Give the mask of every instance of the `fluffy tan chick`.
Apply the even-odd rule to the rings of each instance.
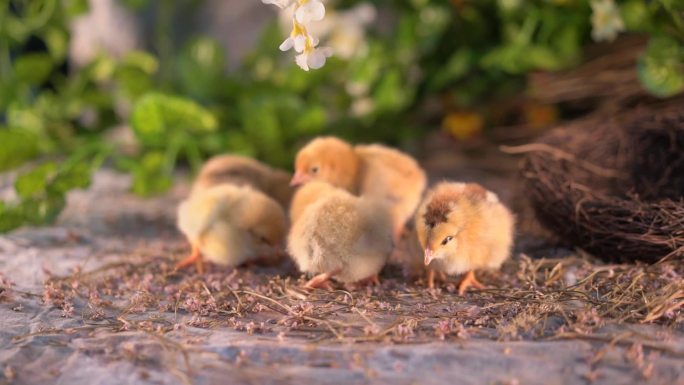
[[[181,268],[197,262],[199,272],[203,271],[202,257],[218,265],[236,266],[246,262],[259,259],[270,258],[277,254],[277,248],[283,244],[287,231],[287,219],[284,211],[279,203],[262,193],[248,186],[238,186],[230,184],[222,184],[197,191],[179,205],[177,226],[190,242],[192,249],[191,255],[175,266]]]
[[[288,238],[288,251],[302,272],[316,274],[304,287],[311,288],[325,286],[330,278],[346,283],[362,281],[368,279],[378,282],[378,276],[393,248],[390,214],[384,202],[353,195],[346,191],[323,182],[311,182],[299,188],[293,199],[293,208],[290,213],[294,219]]]
[[[510,253],[513,241],[514,225],[514,217],[493,192],[488,191],[480,185],[472,183],[464,183],[442,182],[432,189],[421,204],[415,218],[417,235],[424,250],[424,263],[428,268],[428,287],[433,288],[435,271],[448,274],[467,274],[459,285],[459,292],[462,296],[469,287],[483,288],[474,275],[475,269],[498,269]]]
[[[313,140],[300,150],[295,159],[295,174],[292,180],[292,185],[299,185],[313,180],[324,181],[358,195],[368,196],[388,202],[390,208],[395,240],[399,239],[406,223],[414,214],[426,185],[426,174],[415,160],[405,153],[377,144],[352,146],[343,140],[333,137],[320,137]]]
[[[234,155],[220,155],[211,158],[204,164],[193,185],[192,194],[220,184],[228,183],[235,185],[244,185],[251,186],[276,200],[284,208],[289,206],[294,190],[289,184],[291,176],[288,172],[276,169],[250,158]]]

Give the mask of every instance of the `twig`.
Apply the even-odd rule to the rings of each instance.
[[[544,152],[550,154],[556,158],[576,163],[587,170],[597,175],[612,178],[624,178],[623,174],[616,170],[604,168],[593,164],[584,160],[579,159],[575,156],[558,148],[542,143],[533,143],[517,146],[509,146],[503,145],[499,147],[502,152],[515,155],[519,154],[523,154],[531,152]]]

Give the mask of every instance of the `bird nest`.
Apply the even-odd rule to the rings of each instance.
[[[627,117],[608,119],[591,118],[552,130],[537,142],[517,149],[527,154],[522,162],[522,173],[526,192],[536,212],[538,219],[565,240],[601,258],[610,260],[655,262],[664,258],[683,257],[684,251],[684,113],[674,108],[656,112],[641,110]]]

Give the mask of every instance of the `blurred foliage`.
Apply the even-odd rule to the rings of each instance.
[[[388,0],[372,2],[383,20],[366,28],[349,57],[333,57],[323,69],[306,73],[294,65],[292,58],[276,49],[286,35],[275,19],[238,70],[226,71],[227,54],[219,43],[208,36],[194,36],[185,40],[176,38],[172,26],[204,3],[200,0],[167,1],[129,0],[120,2],[143,17],[154,15],[155,25],[148,52],[134,51],[117,60],[102,54],[82,69],[68,68],[69,22],[88,10],[88,0],[0,0],[0,171],[21,167],[15,185],[16,197],[0,204],[0,232],[25,224],[40,224],[54,219],[64,205],[67,191],[88,186],[92,172],[106,160],[133,176],[133,191],[144,196],[162,192],[171,187],[173,170],[182,162],[197,169],[208,156],[226,151],[253,156],[282,167],[291,167],[294,150],[304,139],[327,132],[359,141],[381,140],[393,144],[407,144],[422,134],[425,123],[436,126],[427,112],[436,104],[441,111],[466,111],[486,102],[515,95],[523,89],[528,71],[555,71],[580,64],[582,48],[591,42],[593,28],[615,35],[621,30],[648,34],[651,40],[635,69],[644,86],[656,96],[666,97],[681,92],[684,87],[684,23],[682,19],[684,0],[617,1],[617,11],[593,22],[613,24],[592,25],[592,3],[586,0]],[[478,116],[457,112],[451,115],[449,129],[456,136],[468,137],[483,124]],[[362,2],[355,0],[342,0],[328,6],[328,12],[346,12]],[[120,126],[130,127],[135,139],[133,145],[112,139]],[[352,27],[348,21],[337,26],[338,40],[344,41]],[[467,121],[472,129],[463,131],[461,121]]]

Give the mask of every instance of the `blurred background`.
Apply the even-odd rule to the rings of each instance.
[[[321,70],[306,72],[296,66],[291,52],[281,53],[277,47],[288,36],[292,21],[287,13],[256,0],[3,0],[0,9],[0,171],[12,174],[13,192],[0,197],[0,232],[24,225],[51,222],[64,206],[67,191],[88,186],[93,172],[105,164],[132,176],[132,192],[145,196],[162,193],[172,186],[174,172],[180,168],[196,170],[207,157],[224,151],[254,156],[273,165],[288,168],[298,147],[310,137],[332,133],[357,142],[380,141],[420,154],[429,135],[450,144],[473,149],[492,143],[520,142],[559,122],[592,114],[616,114],[639,105],[677,96],[684,87],[684,0],[617,1],[611,0],[463,0],[325,1],[326,15],[311,32],[336,53]]]

